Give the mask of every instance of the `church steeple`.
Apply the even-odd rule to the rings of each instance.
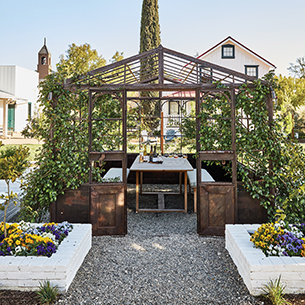
[[[39,81],[42,81],[46,75],[47,76],[51,71],[51,54],[48,49],[46,45],[46,38],[44,38],[44,44],[38,54],[38,60],[37,71],[39,74]]]

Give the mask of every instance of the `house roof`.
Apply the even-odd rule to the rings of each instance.
[[[199,59],[204,56],[208,54],[218,47],[226,43],[227,42],[231,41],[243,49],[247,51],[253,55],[257,58],[261,60],[271,67],[276,68],[276,66],[267,60],[250,49],[242,44],[241,43],[230,36],[229,36],[214,46],[197,57]]]
[[[9,93],[4,91],[0,90],[0,99],[16,100],[28,100],[26,99],[17,97],[12,94]]]

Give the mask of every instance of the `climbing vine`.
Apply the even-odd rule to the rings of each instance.
[[[88,104],[89,98],[87,90],[76,89],[72,92],[63,85],[65,75],[58,73],[53,73],[45,78],[41,86],[39,101],[43,120],[33,120],[22,133],[26,136],[35,137],[44,140],[40,153],[36,156],[36,168],[27,176],[27,184],[23,186],[23,198],[21,216],[24,220],[33,221],[40,221],[46,212],[48,212],[51,204],[56,201],[58,195],[63,194],[66,189],[76,189],[82,184],[88,182],[90,166],[88,147],[89,140],[88,125]],[[94,120],[92,124],[92,151],[98,151],[118,149],[122,142],[122,137],[118,136],[121,128],[116,121],[111,120],[107,121],[102,119],[107,117],[116,118],[121,116],[121,106],[118,99],[108,94],[102,95],[97,94],[94,98],[94,108],[92,114]],[[92,174],[93,180],[101,182],[102,178],[101,174],[103,170],[97,166],[92,166]]]
[[[277,112],[272,122],[269,122],[266,101],[267,96],[270,92],[270,85],[277,86],[269,81],[274,78],[268,76],[268,83],[257,80],[253,88],[245,84],[236,91],[236,106],[235,110],[236,122],[236,149],[238,164],[238,178],[253,198],[257,198],[266,209],[271,218],[277,208],[283,209],[287,216],[287,220],[291,222],[300,222],[304,220],[305,204],[305,157],[302,147],[288,139],[284,136],[282,118]],[[200,142],[201,150],[231,150],[231,122],[230,91],[216,92],[201,99],[201,109],[199,116],[201,121]],[[190,117],[184,119],[182,129],[185,134],[193,134],[195,129],[195,119]],[[224,165],[218,164],[224,167],[230,174],[231,168],[230,164]],[[218,88],[225,88],[223,84],[218,84]]]

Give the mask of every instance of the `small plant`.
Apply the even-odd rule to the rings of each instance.
[[[42,304],[49,305],[53,303],[56,299],[59,293],[58,287],[56,286],[52,286],[49,281],[44,281],[42,284],[40,281],[40,286],[38,291],[36,291],[38,299],[41,305]]]
[[[0,151],[0,179],[6,180],[7,188],[7,194],[0,195],[0,198],[4,200],[4,202],[0,204],[0,210],[4,210],[4,216],[3,220],[4,224],[4,237],[7,238],[6,221],[7,210],[11,200],[16,206],[17,202],[17,193],[10,191],[10,182],[14,183],[23,173],[28,167],[29,163],[27,159],[29,155],[29,148],[21,146],[19,147],[8,147],[5,149]],[[0,146],[3,145],[1,141]]]
[[[289,305],[290,303],[288,302],[283,298],[284,294],[285,286],[280,283],[281,277],[280,275],[279,278],[273,281],[271,279],[269,284],[262,285],[265,287],[263,289],[262,287],[263,295],[263,296],[267,298],[271,301],[273,305]]]

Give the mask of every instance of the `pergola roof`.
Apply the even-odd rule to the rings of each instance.
[[[215,87],[215,82],[220,82],[231,87],[238,87],[244,83],[253,83],[256,78],[206,61],[165,48],[161,44],[158,48],[136,55],[91,71],[76,78],[71,78],[66,81],[65,86],[70,87],[76,86],[80,88],[106,88],[112,90],[116,89],[139,90],[167,90],[171,91],[178,90],[194,90]]]

